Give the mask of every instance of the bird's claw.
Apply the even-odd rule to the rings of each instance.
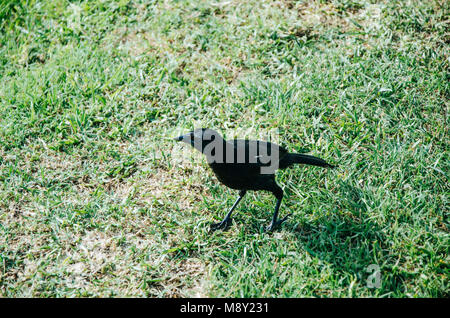
[[[212,223],[210,226],[210,230],[213,231],[220,230],[218,229],[224,230],[228,229],[232,223],[232,219],[230,218],[229,218],[217,223]]]
[[[286,221],[288,217],[292,215],[293,214],[288,214],[283,218],[271,223],[270,225],[266,227],[266,232],[271,232],[277,228],[284,222]]]

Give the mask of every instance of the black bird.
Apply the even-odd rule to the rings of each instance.
[[[236,139],[227,141],[216,131],[206,128],[200,128],[174,139],[191,145],[205,155],[210,166],[220,182],[233,189],[239,190],[239,196],[222,221],[211,225],[211,230],[224,229],[231,225],[231,214],[248,190],[263,190],[270,191],[277,199],[271,223],[265,230],[272,231],[287,219],[288,215],[278,220],[278,213],[283,196],[283,189],[276,183],[275,174],[276,169],[285,169],[294,164],[305,164],[329,168],[334,168],[334,166],[319,158],[304,154],[290,153],[284,148],[273,143],[263,141]]]

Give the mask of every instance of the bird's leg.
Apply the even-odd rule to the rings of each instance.
[[[283,196],[283,192],[281,188],[279,188],[274,195],[276,196],[277,200],[275,207],[274,212],[271,223],[266,229],[266,231],[270,232],[272,231],[282,224],[291,214],[286,215],[285,217],[279,220],[278,219],[278,213],[281,203]]]
[[[234,210],[238,204],[244,196],[246,192],[245,190],[241,190],[239,193],[239,196],[229,211],[226,215],[224,219],[220,222],[211,224],[210,229],[213,230],[224,229],[228,228],[231,224],[231,215]]]

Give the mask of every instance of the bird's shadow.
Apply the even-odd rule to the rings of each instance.
[[[338,186],[338,195],[333,203],[333,211],[308,222],[305,218],[299,222],[290,222],[285,225],[285,229],[293,232],[306,251],[314,257],[317,257],[337,269],[351,274],[361,279],[367,274],[367,269],[373,264],[378,265],[384,247],[385,237],[383,229],[379,224],[369,217],[366,205],[362,199],[364,195],[363,190],[347,182],[341,181]]]
[[[347,277],[355,277],[360,281],[366,281],[373,272],[370,268],[374,266],[385,270],[392,266],[398,257],[388,246],[387,231],[386,227],[366,204],[374,200],[374,194],[362,187],[355,181],[344,181],[340,180],[337,184],[332,197],[326,198],[321,212],[305,211],[298,211],[281,226],[277,231],[283,231],[290,232],[298,242],[297,246],[325,264],[331,265],[333,269],[343,274]],[[264,228],[261,222],[267,222],[267,211],[263,202],[256,200],[252,202],[247,202],[247,208],[242,208],[238,216],[241,229],[249,234],[264,233]],[[396,284],[401,282],[402,277],[398,275],[393,282]],[[248,213],[242,213],[244,209]]]

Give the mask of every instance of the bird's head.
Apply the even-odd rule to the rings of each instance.
[[[189,144],[204,154],[205,147],[211,143],[219,141],[223,141],[223,139],[219,133],[211,129],[207,128],[200,128],[192,131],[188,133],[175,138],[173,139],[176,141],[181,141],[185,143]]]

